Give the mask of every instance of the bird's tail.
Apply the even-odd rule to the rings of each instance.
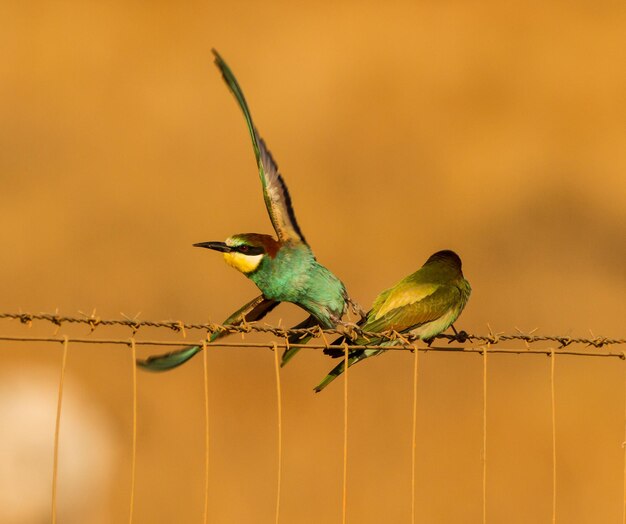
[[[333,381],[345,371],[345,360],[343,360],[328,373],[328,374],[314,389],[315,392],[319,392],[325,388],[329,384]],[[348,361],[348,367],[364,359],[377,354],[380,353],[380,350],[365,350],[362,349],[353,351],[349,354]]]
[[[344,358],[344,349],[326,347],[323,351],[325,354],[330,356],[333,358]],[[347,341],[345,336],[341,336],[335,340],[330,344],[331,346],[342,345]]]
[[[151,356],[146,359],[137,359],[136,364],[146,370],[156,372],[170,370],[183,364],[189,360],[199,352],[202,348],[202,346],[192,346],[164,354]]]
[[[349,345],[355,345],[376,344],[380,342],[379,340],[371,340],[366,337],[357,336],[359,337],[352,339],[348,336],[344,335],[338,338],[331,343],[332,346],[344,345],[346,342]],[[357,309],[362,318],[356,323],[356,327],[363,328],[371,311],[371,310],[367,313],[363,313],[359,305],[348,298],[350,306]],[[324,349],[324,353],[334,358],[344,358],[344,348],[330,348],[328,347]]]
[[[312,337],[312,335],[304,334],[293,334],[288,337],[288,344],[306,344]],[[281,361],[281,367],[285,366],[302,348],[298,347],[290,347],[284,351]],[[290,329],[307,329],[319,325],[319,321],[312,315],[311,315],[305,319],[305,320]]]
[[[281,360],[281,367],[283,367],[303,348],[299,347],[290,347],[284,351]],[[297,336],[293,335],[288,338],[290,345],[295,343],[300,344],[307,344],[312,337],[312,335],[301,335]]]

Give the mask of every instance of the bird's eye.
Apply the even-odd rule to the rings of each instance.
[[[245,245],[243,245],[238,248],[238,250],[242,253],[247,253],[249,250],[249,246]]]

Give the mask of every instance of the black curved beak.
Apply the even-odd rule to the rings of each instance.
[[[194,247],[198,247],[211,249],[219,252],[228,253],[232,251],[231,247],[222,242],[210,241],[212,242],[205,242],[197,243],[193,244]]]

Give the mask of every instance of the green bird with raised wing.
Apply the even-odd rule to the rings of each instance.
[[[366,318],[358,324],[362,331],[377,333],[393,330],[399,333],[408,334],[428,342],[451,326],[463,311],[471,292],[470,284],[463,276],[461,259],[454,251],[444,250],[431,255],[421,268],[382,293],[376,298]],[[346,342],[350,345],[372,345],[391,346],[400,342],[385,340],[381,338],[360,336],[354,340],[349,340],[342,336],[332,344],[339,345]],[[355,349],[348,352],[348,365],[350,366],[362,360],[380,354],[384,349]],[[345,360],[337,364],[315,389],[318,393],[345,371]],[[327,348],[323,351],[335,358],[345,357],[344,350]]]
[[[268,312],[281,302],[292,302],[305,310],[311,315],[294,328],[310,328],[318,325],[326,329],[334,327],[339,323],[349,304],[353,304],[348,297],[344,284],[331,272],[317,261],[298,226],[288,190],[275,162],[255,126],[242,91],[233,73],[218,53],[214,50],[215,62],[244,115],[251,139],[260,177],[265,202],[277,239],[267,234],[247,233],[233,235],[224,241],[199,242],[193,246],[214,250],[222,253],[227,264],[238,270],[255,283],[262,293],[228,318],[224,324],[238,324],[263,318]],[[145,360],[139,360],[138,364],[149,370],[160,371],[170,369],[186,362],[202,349],[198,345],[163,355],[153,356]],[[282,362],[283,366],[300,349],[291,347],[283,353]],[[289,343],[304,343],[311,337],[305,336],[292,336]],[[215,333],[208,341],[214,341],[225,333]]]

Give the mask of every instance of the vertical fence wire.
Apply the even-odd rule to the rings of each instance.
[[[58,396],[55,425],[53,459],[52,486],[52,524],[56,524],[57,520],[57,488],[58,466],[58,454],[59,440],[60,424],[65,376],[65,372],[68,352],[68,336],[63,336],[63,347],[61,369],[58,392]]]
[[[136,468],[137,433],[137,377],[136,354],[136,347],[134,338],[130,338],[131,354],[132,380],[132,400],[133,404],[132,423],[132,445],[131,468],[130,504],[129,505],[129,523],[132,524],[133,519],[135,492]]]
[[[487,505],[486,501],[487,489],[487,388],[488,352],[490,348],[489,342],[484,348],[483,355],[483,432],[482,455],[482,520],[483,524],[486,524],[487,520],[487,515],[486,511]]]
[[[622,443],[623,453],[624,466],[623,477],[623,503],[622,520],[623,524],[626,524],[626,367],[623,363],[622,365],[624,369],[623,373],[624,373],[623,379],[624,385],[624,438]],[[624,358],[626,361],[626,350],[624,353]]]
[[[203,340],[202,344],[203,350],[203,372],[204,394],[205,435],[205,457],[204,502],[203,523],[208,524],[209,481],[209,411],[209,402],[208,379],[208,350],[206,340]]]
[[[555,354],[554,349],[551,349],[550,358],[551,362],[550,371],[551,401],[552,433],[552,524],[556,524],[556,490],[557,486],[556,463],[556,424],[555,401],[555,382],[554,378],[555,374]]]
[[[414,352],[413,381],[413,395],[412,418],[412,424],[411,469],[411,520],[412,524],[415,524],[416,512],[416,497],[415,493],[416,485],[416,438],[417,416],[418,369],[419,355],[418,344],[415,344]]]
[[[273,347],[274,357],[274,363],[276,383],[277,403],[277,430],[278,462],[276,502],[276,511],[275,520],[276,524],[279,524],[281,488],[282,466],[282,402],[280,374],[279,352],[277,344],[275,342]]]
[[[349,360],[349,348],[348,344],[344,344],[344,424],[343,460],[343,475],[342,498],[342,524],[346,524],[347,520],[347,464],[348,442],[348,382]]]
[[[63,345],[54,435],[53,467],[52,472],[51,520],[53,524],[57,523],[57,513],[60,424],[69,341],[68,335],[61,338],[3,337],[2,340],[14,340],[56,342],[61,341]],[[551,523],[556,524],[557,494],[556,407],[555,376],[556,354],[586,355],[609,357],[621,357],[626,360],[626,352],[587,353],[580,351],[557,351],[553,347],[529,352],[549,354],[550,360],[550,385],[552,456],[552,502]],[[131,347],[132,365],[132,400],[133,404],[132,427],[131,486],[129,514],[129,523],[133,522],[136,476],[137,432],[137,392],[136,343],[133,337],[124,340],[107,340],[71,339],[77,343],[127,343]],[[482,523],[487,524],[487,375],[492,341],[488,339],[485,347],[467,349],[467,351],[481,351],[483,359],[483,432],[482,455]],[[344,344],[344,417],[342,505],[342,523],[346,524],[347,520],[348,407],[349,375],[349,347]],[[414,350],[411,473],[411,523],[416,523],[416,450],[417,400],[419,353],[416,346]],[[278,420],[278,464],[276,510],[276,523],[279,523],[281,491],[282,463],[282,402],[278,345],[273,344],[276,381]],[[205,484],[204,523],[208,523],[209,449],[209,410],[208,385],[207,342],[203,340],[204,358],[203,362],[205,407]],[[0,315],[0,318],[17,318],[28,325],[34,317],[52,321],[60,327],[61,322],[80,321],[89,323],[93,330],[97,324],[124,324],[136,328],[138,323],[126,321],[110,321],[75,319],[55,316],[21,314],[17,315]],[[615,343],[624,344],[624,339],[571,339],[567,337],[533,337],[530,342],[554,340],[565,345],[573,342],[590,344],[597,348]],[[622,522],[626,524],[626,368],[624,368],[624,417]],[[523,339],[528,345],[530,335],[507,336],[498,339],[505,340]],[[516,349],[502,349],[496,348],[493,353],[521,353]],[[139,341],[144,344],[167,345],[162,341]],[[171,322],[156,324],[173,329]]]

